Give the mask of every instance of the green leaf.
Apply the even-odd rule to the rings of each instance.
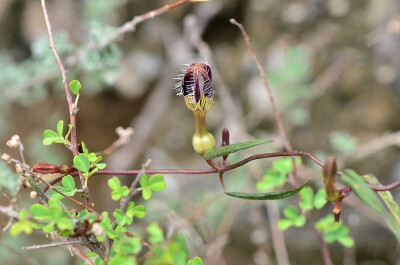
[[[74,224],[72,219],[66,218],[61,218],[57,220],[57,228],[61,230],[72,230],[74,228]]]
[[[62,141],[62,140],[59,135],[55,132],[51,130],[46,129],[43,133],[43,137],[44,137],[43,141],[43,145],[50,145],[57,142],[58,143],[59,143],[61,139],[61,143]]]
[[[25,220],[24,220],[16,223],[11,226],[10,231],[11,236],[15,237],[19,235],[22,231],[23,232],[27,234],[31,234],[33,229],[32,228],[31,223]]]
[[[238,198],[252,200],[276,200],[286,198],[294,195],[300,191],[308,184],[309,180],[308,181],[302,184],[302,185],[295,189],[284,191],[275,192],[263,193],[252,193],[232,192],[225,192],[227,195]]]
[[[80,219],[82,219],[86,217],[87,215],[88,217],[89,211],[86,209],[83,210],[79,212],[78,213],[75,218],[79,220]]]
[[[88,173],[84,173],[84,175],[87,179],[88,178],[98,172],[99,168],[96,167],[94,168]]]
[[[102,258],[100,257],[96,257],[95,262],[96,265],[104,265],[104,262]]]
[[[42,227],[43,232],[45,233],[49,233],[55,230],[55,221],[53,221],[48,224]]]
[[[62,209],[61,204],[59,199],[54,198],[50,198],[48,204],[49,204],[49,208],[52,209],[53,209],[57,208]]]
[[[113,177],[112,178],[108,180],[108,186],[113,190],[120,190],[121,188],[121,184],[119,179],[115,176]]]
[[[63,185],[66,189],[71,191],[75,189],[76,187],[75,182],[72,176],[70,175],[68,175],[62,178],[62,183]]]
[[[63,199],[64,197],[64,196],[60,194],[52,189],[51,188],[50,193],[53,199],[54,198]],[[64,192],[64,187],[60,186],[56,186],[53,188],[57,188],[56,189],[61,191]]]
[[[288,206],[290,207],[285,208],[284,212],[284,216],[288,219],[290,220],[294,220],[298,218],[300,215],[296,207],[292,206]]]
[[[203,262],[201,258],[197,257],[193,258],[193,259],[188,261],[187,265],[203,265]]]
[[[84,172],[88,172],[90,168],[90,163],[87,157],[83,154],[78,154],[80,155],[75,156],[73,160],[74,165],[79,171]]]
[[[304,226],[305,222],[306,224],[306,220],[305,216],[301,215],[297,218],[298,219],[293,220],[293,226],[297,227],[301,227]]]
[[[82,149],[84,153],[84,154],[89,155],[89,152],[84,142],[82,140],[81,145]]]
[[[353,247],[355,243],[353,239],[351,237],[347,236],[345,237],[341,237],[337,239],[344,247],[349,248]]]
[[[122,198],[122,194],[120,190],[116,190],[112,191],[111,195],[113,200],[114,200],[116,201],[121,199]]]
[[[63,137],[63,130],[64,122],[63,120],[59,120],[57,124],[57,131],[59,136],[62,137]]]
[[[24,209],[23,209],[19,212],[18,216],[19,214],[19,219],[23,220],[27,219],[28,215],[28,212]]]
[[[343,175],[341,179],[345,184],[349,185],[358,197],[367,205],[372,209],[381,215],[385,214],[385,210],[383,205],[376,194],[362,178],[362,177],[358,175],[355,171],[351,170],[345,170]]]
[[[121,190],[120,190],[122,197],[127,197],[129,194],[129,190],[127,186],[122,186]]]
[[[318,221],[315,225],[316,229],[320,232],[323,232],[330,224],[335,222],[333,215],[330,214],[323,218]]]
[[[389,225],[399,241],[400,241],[400,208],[399,206],[394,199],[392,193],[389,191],[378,191],[378,194],[384,202],[389,210],[390,214],[390,217],[389,214],[385,216],[386,221]],[[379,186],[377,187],[382,186],[381,184],[376,177],[370,174],[366,175],[365,174],[362,178],[370,184],[372,185]]]
[[[279,230],[284,231],[291,227],[293,225],[293,221],[291,220],[285,219],[283,219],[279,221],[278,226]]]
[[[106,163],[96,163],[95,166],[99,168],[100,170],[104,170],[102,169],[106,168]]]
[[[166,183],[165,183],[163,175],[159,174],[152,175],[149,181],[147,186],[152,190],[155,191],[161,191],[166,188]]]
[[[148,185],[149,180],[147,174],[143,174],[140,178],[139,182],[142,187],[144,187]]]
[[[306,187],[302,190],[301,190],[299,194],[302,200],[299,202],[299,206],[304,210],[308,210],[309,211],[313,209],[313,205],[314,193],[312,188],[310,187]]]
[[[49,208],[45,207],[44,205],[38,204],[33,204],[30,208],[30,213],[34,218],[38,219],[42,219],[50,216],[50,212]]]
[[[118,252],[120,252],[126,254],[136,254],[140,251],[142,246],[141,247],[140,240],[137,238],[130,238],[132,239],[120,241],[116,248]]]
[[[269,169],[270,170],[266,170],[263,181],[257,182],[256,187],[259,191],[264,191],[272,189],[276,187],[282,187],[284,184],[286,180],[286,176],[278,171]]]
[[[327,202],[325,189],[319,189],[317,193],[315,194],[314,201],[314,207],[319,210],[320,209],[324,207]]]
[[[255,146],[272,142],[273,141],[267,140],[255,140],[253,141],[245,142],[224,146],[213,149],[205,153],[204,158],[205,160],[209,160],[214,158],[223,156],[232,153],[236,152],[240,150],[247,149]]]
[[[143,186],[142,195],[145,200],[149,200],[152,196],[152,192],[150,188],[146,186],[144,188]]]
[[[134,208],[134,215],[138,218],[144,218],[146,213],[146,209],[145,206],[140,205],[135,207]]]
[[[81,88],[81,84],[78,80],[74,80],[70,82],[69,87],[71,91],[72,92],[76,95],[79,95],[79,92]]]
[[[282,158],[277,161],[274,162],[272,166],[272,169],[284,175],[287,175],[293,172],[293,162],[291,157],[284,157],[286,158]],[[296,156],[295,161],[297,167],[301,165],[301,158]]]
[[[149,240],[151,244],[156,244],[161,242],[164,241],[164,237],[163,232],[158,223],[157,222],[153,222],[149,226],[148,225],[146,229],[150,235]]]
[[[117,209],[113,212],[113,216],[116,218],[119,225],[124,225],[125,223],[122,224],[123,221],[125,216],[123,211],[119,209]]]

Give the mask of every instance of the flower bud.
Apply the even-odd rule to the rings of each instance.
[[[30,193],[30,197],[33,199],[37,198],[37,192],[35,191],[31,191]]]
[[[3,153],[1,157],[2,161],[3,160],[8,164],[12,163],[11,162],[11,156],[9,154],[5,153]]]
[[[15,169],[16,173],[23,173],[23,169],[20,164],[15,164]]]
[[[6,145],[11,148],[17,148],[19,147],[20,139],[19,135],[13,135],[10,140],[7,141]]]
[[[198,64],[193,62],[189,64],[187,69],[184,69],[178,77],[180,81],[175,88],[178,95],[184,96],[186,105],[194,114],[195,124],[195,132],[192,141],[193,146],[196,152],[203,156],[208,151],[215,148],[215,140],[212,134],[207,131],[205,121],[206,114],[212,105],[213,103],[213,95],[214,93],[212,85],[212,76],[211,67],[207,64],[202,63]]]
[[[331,201],[335,201],[339,199],[339,194],[335,187],[334,186],[335,181],[335,177],[337,169],[336,165],[336,161],[335,157],[328,157],[323,167],[323,177],[324,177],[323,181],[324,183],[327,196],[327,200]]]
[[[71,168],[72,167],[65,165],[61,166],[57,166],[43,162],[41,163],[35,164],[33,167],[33,171],[39,173],[43,174],[58,173],[69,173]]]
[[[222,146],[225,146],[230,144],[229,137],[230,137],[229,132],[230,131],[226,128],[223,128],[222,133]],[[223,159],[225,162],[226,160],[228,156],[229,155],[225,155],[224,154]]]

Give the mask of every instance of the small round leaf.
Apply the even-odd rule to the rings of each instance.
[[[81,84],[78,80],[75,80],[71,81],[69,85],[70,89],[75,95],[79,95],[79,91],[81,88]]]
[[[80,154],[76,156],[75,156],[73,160],[74,165],[79,171],[84,172],[88,172],[90,168],[90,163],[86,156],[84,154]]]

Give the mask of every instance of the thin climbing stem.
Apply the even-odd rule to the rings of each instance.
[[[261,77],[263,81],[264,86],[266,89],[272,109],[275,120],[280,134],[283,140],[285,147],[287,151],[292,151],[293,149],[286,135],[286,133],[281,120],[273,94],[266,77],[265,71],[257,55],[250,42],[250,39],[247,33],[242,24],[238,23],[234,18],[230,19],[230,23],[237,26],[240,29],[246,43],[250,52],[251,53],[259,71]],[[296,162],[294,158],[292,158],[293,174],[295,185],[298,185]]]
[[[77,156],[78,154],[77,142],[76,129],[76,114],[78,109],[74,102],[69,88],[67,76],[67,72],[64,66],[56,49],[55,45],[51,26],[47,11],[46,3],[45,0],[41,0],[41,3],[47,29],[50,43],[50,47],[55,57],[60,69],[62,76],[69,109],[70,123],[72,127],[71,132],[71,149],[73,156]],[[85,179],[81,172],[79,172],[80,180],[82,186],[82,190],[84,191],[86,199],[86,205],[90,208],[92,208],[90,193],[88,188],[85,184]]]

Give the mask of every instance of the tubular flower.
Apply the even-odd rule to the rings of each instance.
[[[186,105],[194,114],[195,126],[195,132],[192,141],[193,146],[196,152],[203,156],[208,151],[215,148],[215,140],[212,134],[207,131],[205,121],[206,114],[212,105],[213,103],[213,95],[214,93],[212,85],[212,78],[211,67],[205,63],[198,64],[191,61],[178,77],[180,81],[175,88],[177,91],[177,95],[184,96]]]

